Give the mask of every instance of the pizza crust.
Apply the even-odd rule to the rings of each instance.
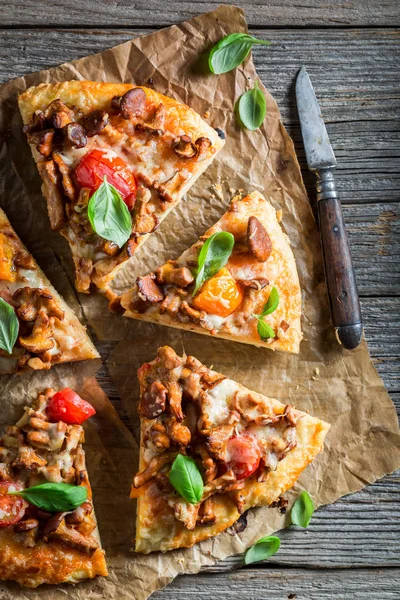
[[[16,581],[21,585],[33,588],[43,584],[79,583],[84,580],[99,576],[108,576],[103,550],[98,549],[91,557],[71,548],[67,548],[55,543],[39,543],[33,548],[28,548],[18,541],[11,527],[0,531],[0,579]],[[99,540],[97,527],[91,534]]]
[[[82,81],[66,81],[35,86],[30,88],[19,96],[18,102],[24,124],[29,123],[35,110],[43,111],[54,100],[59,99],[68,106],[75,107],[85,115],[93,110],[110,110],[111,101],[114,96],[121,96],[134,87],[139,87],[145,91],[148,104],[154,108],[162,104],[166,110],[165,129],[171,138],[187,135],[194,140],[206,137],[212,142],[211,150],[202,161],[190,160],[180,161],[177,172],[182,174],[182,182],[177,189],[171,192],[171,200],[164,210],[156,210],[155,214],[160,224],[191,187],[197,179],[207,168],[225,143],[211,127],[193,110],[183,103],[159,93],[153,89],[129,84]],[[111,299],[115,297],[109,285],[128,258],[128,255],[120,262],[111,267],[93,274],[93,283]],[[153,171],[142,162],[142,169],[154,178],[160,177],[161,181],[165,176],[158,166]],[[75,242],[75,237],[70,230],[66,236],[73,252],[79,252],[79,244]],[[34,144],[30,144],[34,158],[37,163],[44,160],[37,150]],[[118,142],[117,136],[112,136],[108,147],[112,150]],[[142,244],[152,233],[147,233],[138,237],[138,244]],[[85,154],[85,148],[74,153],[80,158]],[[90,149],[96,147],[95,137],[90,139]],[[130,164],[127,153],[124,157],[133,168],[134,163]],[[43,194],[46,198],[46,189],[43,185]]]
[[[274,207],[258,191],[254,191],[236,203],[239,208],[237,212],[227,211],[216,224],[207,231],[203,237],[207,237],[219,231],[228,231],[234,234],[236,239],[243,237],[246,233],[248,218],[254,216],[260,221],[265,228],[272,242],[273,247],[271,255],[265,265],[266,274],[272,273],[269,278],[270,284],[276,286],[279,291],[280,301],[277,309],[264,320],[278,332],[280,322],[284,320],[291,325],[281,337],[264,342],[258,337],[256,320],[248,321],[243,329],[237,326],[232,327],[232,331],[226,331],[222,328],[214,330],[212,335],[225,339],[249,344],[261,347],[293,353],[298,353],[302,337],[301,326],[301,292],[295,260],[288,237],[283,231],[278,221]],[[132,309],[132,300],[135,291],[131,290],[120,296],[121,305],[125,310],[124,316],[208,335],[211,332],[195,322],[179,320],[175,317],[171,317],[166,311],[161,315],[156,304],[143,312],[139,312]],[[270,286],[259,292],[260,297],[259,302],[260,308],[264,305],[268,298]],[[191,255],[196,243],[177,260],[179,265],[185,264],[185,254]],[[233,315],[240,314],[241,309],[240,305]],[[228,260],[227,269],[231,264]],[[274,273],[279,273],[273,279]]]
[[[39,513],[33,512],[29,518],[35,518],[39,524],[39,529],[32,538],[29,531],[16,532],[12,525],[0,529],[0,580],[13,580],[24,586],[34,588],[43,584],[78,583],[85,579],[108,575],[104,550],[102,550],[97,522],[93,506],[92,491],[86,468],[85,454],[82,445],[84,441],[84,431],[80,425],[51,422],[47,421],[46,411],[49,399],[56,391],[49,388],[40,393],[34,405],[25,407],[25,412],[14,427],[7,428],[3,438],[0,438],[0,455],[3,477],[12,481],[24,481],[26,487],[48,481],[70,483],[83,486],[87,489],[87,501],[92,504],[90,512],[85,510],[79,521],[71,525],[66,525],[65,513],[60,514],[65,528],[58,539],[51,539],[58,531],[58,526],[48,533],[47,542],[43,538],[42,528],[47,524]],[[73,543],[64,540],[63,535],[70,529],[69,535],[74,531],[86,539],[87,544],[79,547],[75,538]],[[42,440],[39,444],[29,435],[42,433]],[[28,518],[26,514],[21,519]]]
[[[62,353],[60,357],[55,359],[52,364],[99,358],[99,354],[86,332],[86,328],[82,325],[69,307],[55,289],[35,261],[36,269],[31,271],[31,276],[35,280],[23,282],[25,286],[44,288],[48,289],[58,305],[64,313],[64,319],[55,323],[54,338]],[[15,372],[16,366],[16,358],[5,356],[0,356],[0,373],[8,373]],[[13,229],[4,211],[0,208],[0,230],[9,232],[18,239],[20,246],[28,252]],[[8,282],[0,282],[7,290]]]
[[[175,517],[173,509],[169,506],[155,480],[151,479],[148,483],[136,489],[132,488],[131,496],[138,499],[136,530],[136,551],[143,553],[158,551],[164,552],[181,547],[190,547],[194,544],[217,535],[235,523],[241,514],[229,494],[213,494],[213,506],[216,519],[214,524],[197,526],[191,530]],[[306,413],[294,409],[297,421],[296,428],[296,446],[291,448],[277,464],[276,470],[269,471],[264,481],[257,481],[256,474],[245,479],[245,486],[239,493],[243,498],[243,511],[256,506],[268,506],[293,486],[302,472],[323,449],[324,439],[331,425]],[[226,379],[220,374],[206,368],[198,362],[199,368],[218,380],[222,379],[222,383],[229,392],[227,398],[236,390],[239,395],[250,396],[255,405],[260,405],[267,414],[283,414],[286,407],[279,401],[254,392],[232,380]],[[181,381],[179,368],[171,362],[169,367],[164,359],[167,349],[171,356],[176,356],[172,349],[165,347],[158,352],[159,359],[143,366],[139,372],[139,378],[141,385],[141,399],[146,389],[146,378],[148,372],[149,377],[148,381],[161,381],[157,375],[162,374],[164,384],[168,379],[167,370],[171,371],[173,380]],[[146,419],[141,415],[141,439],[139,465],[139,473],[143,472],[154,454],[148,441],[151,437],[150,428],[155,421]],[[213,400],[208,397],[208,405],[201,392],[196,401],[202,403],[203,409],[216,424],[226,423],[223,416],[223,407],[216,399],[225,396],[218,393]],[[227,401],[228,407],[232,408],[232,400]],[[247,433],[247,428],[241,432]]]
[[[164,507],[164,514],[154,500],[155,487],[149,486],[138,499],[136,530],[136,551],[146,553],[157,551],[163,552],[182,547],[190,547],[197,543],[210,538],[224,531],[238,520],[240,514],[231,499],[226,496],[215,497],[214,503],[217,519],[215,525],[197,527],[191,531],[175,520],[171,511]],[[268,506],[294,485],[301,473],[314,459],[323,448],[324,439],[331,425],[305,414],[303,415],[296,428],[300,442],[279,464],[276,471],[270,473],[266,482],[258,483],[252,477],[248,480],[243,492],[246,497],[246,503],[245,510],[258,506]],[[140,469],[144,468],[143,451],[141,446]]]

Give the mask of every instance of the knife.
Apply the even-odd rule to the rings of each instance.
[[[348,240],[343,217],[341,203],[338,197],[333,173],[336,166],[336,161],[313,87],[306,69],[302,67],[297,77],[296,86],[296,98],[307,162],[309,169],[317,174],[317,200],[320,234],[331,313],[338,341],[347,349],[354,349],[361,343],[363,329],[360,306],[356,282]]]

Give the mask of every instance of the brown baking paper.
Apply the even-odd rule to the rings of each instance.
[[[243,131],[236,125],[233,113],[235,101],[257,77],[251,58],[235,71],[221,76],[211,75],[204,70],[204,54],[222,35],[247,30],[243,11],[225,5],[212,13],[121,45],[99,54],[12,81],[0,88],[2,128],[7,134],[0,150],[2,185],[0,200],[22,238],[36,252],[48,244],[54,254],[54,275],[62,270],[73,280],[72,263],[65,241],[59,235],[50,232],[38,176],[27,144],[21,132],[21,123],[16,106],[16,94],[39,82],[75,79],[133,82],[146,85],[152,79],[157,90],[185,101],[201,114],[210,111],[209,123],[226,131],[228,142],[213,164],[194,186],[188,196],[122,270],[114,283],[114,289],[121,293],[133,284],[137,275],[148,271],[168,258],[175,258],[224,212],[230,196],[229,189],[248,191],[259,189],[283,214],[283,228],[289,236],[296,259],[303,293],[303,340],[299,356],[292,356],[131,320],[107,313],[105,300],[99,296],[80,296],[79,301],[85,315],[100,339],[120,341],[109,361],[109,368],[118,388],[137,439],[138,428],[136,408],[138,393],[135,369],[155,357],[158,345],[169,344],[178,352],[193,354],[207,364],[255,390],[279,398],[332,423],[325,450],[303,474],[288,498],[292,499],[304,487],[310,492],[316,506],[334,501],[343,495],[355,491],[400,466],[400,436],[394,407],[371,362],[365,342],[355,351],[348,352],[337,345],[330,320],[317,229],[303,184],[293,145],[282,124],[276,103],[263,87],[267,101],[267,117],[261,129],[254,132]],[[240,534],[224,533],[191,549],[144,556],[132,554],[125,536],[117,553],[111,539],[103,536],[111,574],[108,580],[100,579],[68,591],[71,598],[118,598],[143,600],[181,573],[195,573],[203,566],[242,551],[260,537],[284,527],[286,518],[276,509],[262,508],[249,512],[247,528]],[[100,530],[120,526],[127,537],[133,532],[132,509],[125,497],[114,500],[115,481],[107,473],[104,482],[110,503],[99,512]],[[137,458],[129,444],[121,448],[117,439],[108,456],[117,481],[120,467],[125,479],[126,460],[133,474]],[[41,591],[15,594],[13,598],[51,598]],[[215,183],[222,184],[222,197],[212,188]],[[62,290],[71,303],[73,299],[68,287]],[[101,435],[101,441],[108,444],[108,437]],[[42,261],[45,272],[49,263]],[[273,52],[273,48],[258,51]]]

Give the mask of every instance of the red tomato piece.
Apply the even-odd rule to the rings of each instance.
[[[0,481],[0,528],[2,528],[14,525],[20,521],[24,515],[28,504],[24,499],[18,496],[10,495],[7,493],[10,491],[19,491],[24,488],[21,484],[10,481]]]
[[[227,443],[228,467],[232,469],[238,480],[243,479],[248,477],[256,471],[260,462],[260,451],[256,441],[250,436],[243,434],[230,438]]]
[[[96,412],[92,405],[81,398],[76,392],[69,388],[65,388],[52,396],[49,401],[47,406],[46,411],[51,421],[54,422],[62,421],[68,424],[80,424],[96,413]]]
[[[134,175],[124,160],[117,156],[111,158],[105,153],[97,149],[91,151],[83,157],[76,169],[75,174],[80,187],[89,188],[93,194],[103,182],[105,176],[107,177],[107,181],[117,189],[130,210],[133,208],[136,199],[137,183]]]

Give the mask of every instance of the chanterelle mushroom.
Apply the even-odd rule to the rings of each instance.
[[[54,317],[62,321],[64,317],[64,313],[55,302],[51,293],[47,289],[37,288],[24,287],[17,289],[13,296],[13,300],[17,310],[17,314],[20,319],[28,322],[35,321],[40,311],[44,311],[48,317]]]
[[[31,335],[27,337],[20,336],[19,339],[20,344],[29,351],[33,353],[39,354],[51,349],[54,347],[55,342],[52,338],[54,331],[53,332],[54,317],[49,317],[44,310],[41,310],[34,324]]]

